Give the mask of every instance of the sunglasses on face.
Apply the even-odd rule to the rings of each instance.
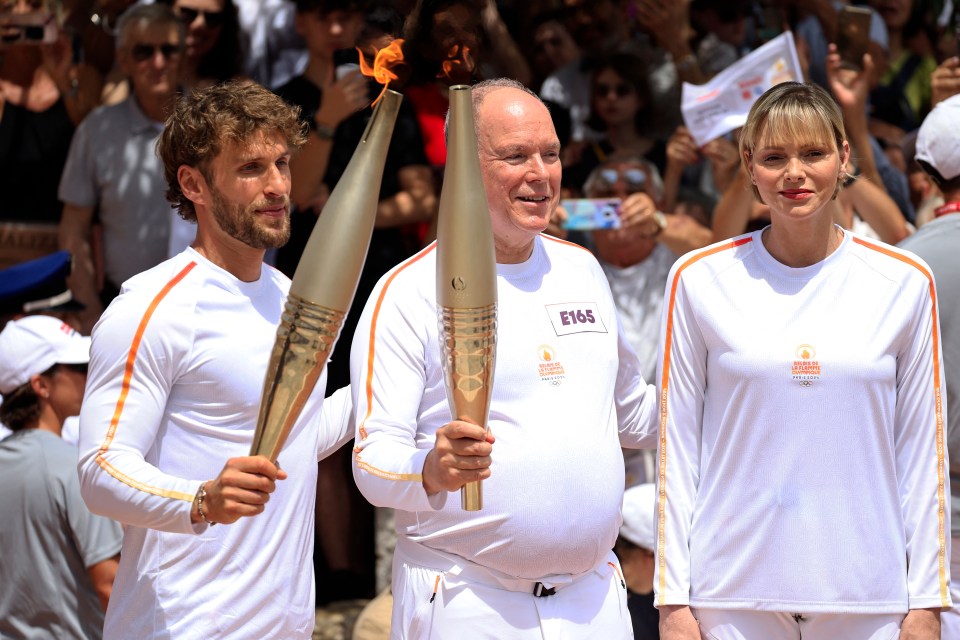
[[[623,83],[619,83],[611,85],[604,83],[598,83],[596,86],[596,94],[600,97],[607,97],[611,92],[618,98],[623,98],[633,94],[633,89],[627,84]]]
[[[186,25],[191,25],[201,15],[203,15],[205,24],[212,29],[218,27],[223,24],[225,17],[224,11],[210,11],[202,10],[186,7],[178,7],[177,10],[180,20]]]
[[[131,56],[136,62],[141,63],[152,59],[156,54],[159,51],[165,60],[169,60],[180,53],[181,49],[178,45],[170,44],[153,45],[149,44],[138,43],[133,45],[130,49]]]

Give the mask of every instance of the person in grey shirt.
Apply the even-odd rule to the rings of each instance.
[[[960,638],[960,528],[960,263],[957,258],[960,241],[960,128],[960,95],[955,95],[937,105],[925,119],[918,132],[915,158],[943,194],[945,203],[935,210],[935,218],[897,245],[916,254],[928,264],[936,281],[946,393],[946,417],[951,499],[951,591],[954,607],[941,613],[941,632],[943,638]]]
[[[39,315],[8,321],[0,335],[0,420],[14,431],[0,442],[0,530],[0,638],[91,640],[101,638],[104,616],[118,564],[123,532],[117,522],[91,514],[81,498],[76,468],[77,450],[59,437],[65,417],[79,414],[85,384],[90,341],[57,318]]]
[[[166,184],[155,148],[165,120],[177,97],[179,60],[183,54],[184,27],[168,5],[158,3],[130,7],[118,22],[117,61],[130,80],[133,94],[121,103],[96,109],[75,131],[58,192],[64,208],[59,228],[59,245],[73,254],[76,264],[70,282],[73,295],[87,307],[80,315],[82,333],[88,334],[106,305],[117,293],[125,280],[169,258],[171,230],[175,224],[189,224],[178,219],[165,197]],[[97,221],[102,230],[102,283],[98,283],[97,263],[91,231]]]

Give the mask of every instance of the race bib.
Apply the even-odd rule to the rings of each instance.
[[[607,330],[601,319],[596,302],[571,302],[557,304],[545,305],[548,314],[557,336],[588,332],[607,333]]]

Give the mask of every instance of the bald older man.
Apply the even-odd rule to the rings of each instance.
[[[617,537],[624,483],[622,448],[655,447],[657,426],[655,390],[643,380],[636,356],[623,336],[603,270],[587,250],[542,234],[558,204],[560,192],[560,145],[547,109],[535,94],[511,80],[492,80],[474,86],[473,101],[481,168],[495,240],[498,295],[498,354],[487,436],[483,427],[450,419],[441,367],[435,292],[436,253],[434,244],[388,273],[375,289],[360,320],[350,357],[357,426],[354,473],[361,491],[373,504],[395,508],[398,543],[394,561],[392,638],[585,638],[632,638],[625,586],[612,548]],[[464,512],[453,493],[476,479],[484,479],[484,510]]]

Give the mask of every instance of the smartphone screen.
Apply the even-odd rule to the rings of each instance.
[[[851,6],[844,6],[839,15],[837,46],[843,66],[859,70],[862,68],[862,61],[868,47],[871,16],[871,12],[866,8]]]
[[[615,229],[620,227],[619,207],[621,203],[620,199],[612,198],[602,199],[563,199],[560,203],[567,213],[569,218],[562,224],[565,229],[573,230]]]

